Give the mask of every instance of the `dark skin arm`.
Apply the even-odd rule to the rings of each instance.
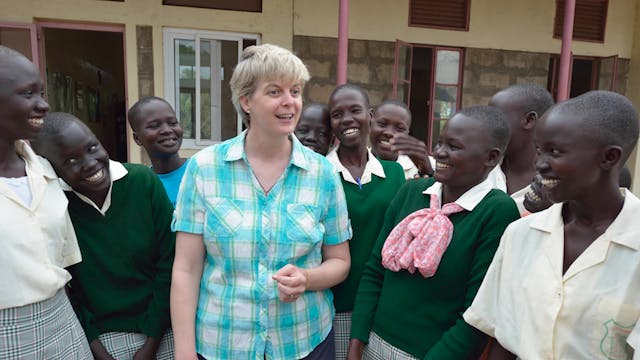
[[[361,360],[365,344],[364,342],[358,339],[350,339],[347,356],[347,360]]]
[[[160,345],[160,340],[152,337],[147,337],[147,338],[143,346],[136,352],[134,356],[134,360],[148,360],[146,359],[152,360],[156,358],[156,354],[158,349]]]
[[[497,341],[493,341],[492,343],[486,360],[515,360],[516,356],[501,346]]]
[[[90,347],[93,355],[96,360],[115,360],[108,352],[101,342],[97,339],[96,339],[92,341],[91,340]]]
[[[391,149],[399,154],[403,154],[409,156],[412,161],[416,164],[418,170],[421,175],[433,175],[434,170],[432,168],[428,156],[428,150],[426,144],[420,140],[407,134],[396,134],[390,141]]]

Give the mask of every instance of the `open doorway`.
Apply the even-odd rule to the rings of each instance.
[[[58,111],[72,113],[86,124],[96,135],[112,159],[124,162],[128,159],[127,143],[125,67],[123,26],[98,26],[50,23],[37,23],[41,44],[40,48],[44,65],[43,73],[46,77],[47,93],[51,112]]]
[[[393,97],[407,103],[412,113],[413,119],[410,130],[411,135],[422,140],[427,144],[429,149],[433,148],[446,122],[459,108],[461,100],[463,52],[462,48],[456,48],[411,44],[397,40],[395,56]]]
[[[590,57],[572,56],[570,70],[570,92],[569,97],[573,98],[589,91],[594,90],[605,90],[616,91],[617,71],[618,55],[607,57]],[[547,87],[554,98],[557,98],[557,82],[560,61],[559,56],[554,55],[550,57]]]

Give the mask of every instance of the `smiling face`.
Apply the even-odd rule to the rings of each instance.
[[[374,114],[371,124],[370,143],[372,147],[372,152],[383,160],[397,161],[398,153],[391,150],[389,142],[391,138],[398,134],[408,134],[410,125],[411,118],[405,109],[400,106],[393,104],[385,104],[378,107]]]
[[[299,139],[301,143],[319,154],[326,155],[329,149],[332,136],[331,128],[328,120],[329,115],[327,109],[321,106],[309,106],[304,108],[298,124],[295,131],[295,135]]]
[[[372,112],[366,100],[360,92],[353,88],[345,87],[334,93],[329,102],[331,125],[333,133],[340,142],[340,146],[344,148],[359,148],[366,147],[369,134],[370,121],[372,117]]]
[[[589,131],[584,129],[584,124],[579,117],[553,110],[543,116],[536,128],[534,139],[538,152],[538,159],[536,163],[537,173],[542,177],[541,182],[549,199],[556,203],[577,199],[592,191],[599,191],[593,186],[596,185],[600,175],[600,153],[601,145],[595,136],[589,135]]]
[[[95,136],[85,125],[76,121],[63,128],[55,138],[43,145],[41,152],[51,163],[59,176],[76,191],[88,197],[97,203],[102,203],[111,183],[109,168],[109,158],[107,153]]]
[[[489,171],[496,162],[500,155],[500,151],[491,148],[490,138],[487,130],[479,121],[458,113],[447,122],[439,138],[434,150],[434,156],[436,160],[436,170],[434,174],[435,179],[444,184],[445,190],[454,197],[447,199],[448,202],[456,200],[462,194],[485,179]]]
[[[36,136],[42,127],[44,117],[49,109],[49,105],[44,99],[43,84],[39,73],[34,64],[24,57],[20,56],[12,56],[0,60],[0,97],[0,137],[12,142],[18,139],[30,139]]]
[[[134,139],[137,144],[145,148],[151,157],[167,157],[175,154],[179,151],[182,141],[183,135],[183,131],[172,108],[166,102],[159,100],[152,100],[140,106],[135,123],[136,127],[134,134]]]
[[[302,85],[278,79],[268,81],[262,80],[258,82],[252,95],[240,97],[240,103],[244,111],[248,113],[250,118],[250,122],[249,131],[255,131],[265,135],[286,137],[293,133],[297,124],[300,114],[302,106]]]

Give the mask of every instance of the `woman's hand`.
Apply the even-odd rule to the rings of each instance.
[[[294,302],[306,291],[309,283],[309,276],[307,271],[291,264],[287,264],[276,272],[272,277],[277,283],[278,294],[281,301],[286,302]]]
[[[363,354],[364,346],[365,348],[365,343],[358,339],[351,339],[349,343],[347,355],[347,360],[361,360]]]

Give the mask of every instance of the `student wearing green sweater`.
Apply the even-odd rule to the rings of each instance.
[[[52,113],[45,120],[43,130],[33,142],[35,150],[49,160],[64,183],[63,187],[69,201],[69,212],[78,239],[83,261],[69,269],[72,275],[70,296],[96,359],[173,359],[173,343],[170,328],[169,295],[172,263],[174,255],[175,235],[170,229],[173,208],[160,181],[152,170],[143,165],[123,164],[109,160],[106,152],[89,128],[69,113]]]
[[[329,111],[333,133],[341,144],[326,156],[340,173],[347,204],[348,213],[353,231],[353,236],[348,243],[351,257],[351,268],[346,280],[332,289],[336,311],[334,323],[336,350],[336,359],[345,359],[347,352],[351,322],[351,313],[353,309],[356,292],[364,266],[370,255],[384,217],[384,213],[392,198],[405,181],[404,173],[401,166],[394,162],[377,159],[367,148],[372,113],[367,92],[357,85],[347,84],[337,87],[330,96]]]
[[[465,359],[480,351],[484,338],[480,332],[465,323],[461,315],[471,303],[495,252],[501,235],[508,224],[519,217],[517,207],[511,198],[502,191],[494,190],[486,177],[490,170],[499,162],[509,137],[509,127],[501,111],[488,107],[473,107],[459,111],[445,126],[434,151],[436,162],[435,179],[414,179],[403,186],[389,205],[375,246],[363,272],[355,301],[353,313],[348,359],[404,359]]]

